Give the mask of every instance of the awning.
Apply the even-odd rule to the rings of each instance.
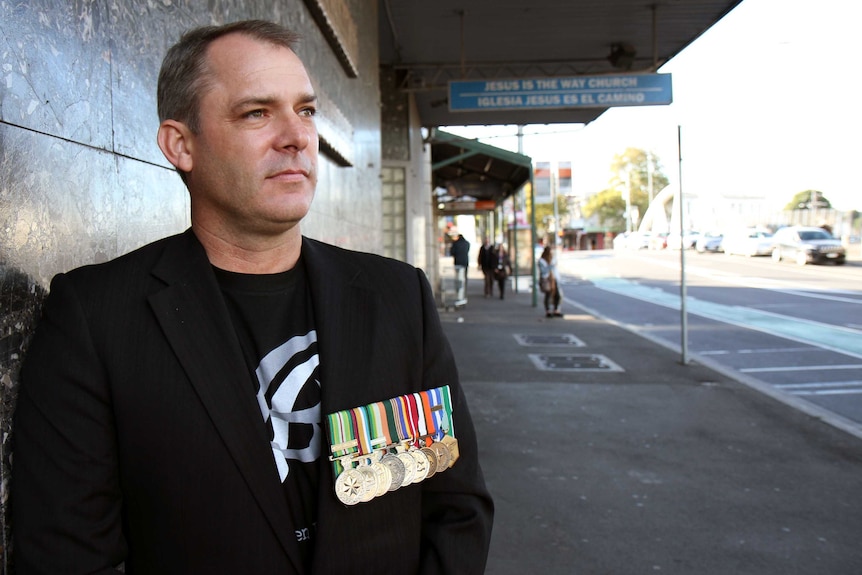
[[[439,204],[447,205],[461,213],[494,209],[499,202],[510,197],[532,178],[532,159],[524,155],[481,143],[479,141],[432,129],[427,141],[431,145],[432,163],[432,182]]]

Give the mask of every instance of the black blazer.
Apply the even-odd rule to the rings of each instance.
[[[12,502],[16,565],[19,573],[109,573],[121,562],[129,574],[301,574],[285,500],[247,370],[212,268],[200,243],[189,230],[103,264],[81,268],[54,278],[43,316],[25,360],[16,414]],[[352,252],[304,238],[302,248],[310,285],[319,346],[323,414],[447,384],[452,388],[455,431],[462,456],[454,467],[427,480],[355,506],[345,506],[335,497],[327,448],[322,453],[314,574],[483,573],[494,510],[479,467],[475,434],[449,346],[443,334],[425,275],[411,266],[377,256]]]

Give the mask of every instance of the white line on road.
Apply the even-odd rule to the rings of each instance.
[[[843,395],[855,395],[862,394],[862,387],[857,389],[835,389],[829,390],[807,391],[796,391],[790,392],[794,395],[801,396],[820,396]]]
[[[743,368],[738,371],[746,373],[780,372],[813,371],[837,370],[848,369],[862,369],[862,364],[846,364],[844,365],[827,365],[805,366],[791,366],[769,367],[747,368]]]
[[[817,382],[789,384],[778,384],[774,387],[798,396],[823,396],[846,395],[853,395],[862,394],[862,380],[855,381]]]
[[[784,389],[800,389],[823,388],[855,387],[862,387],[862,381],[838,381],[834,382],[814,382],[806,383],[784,384],[776,384],[774,387]]]
[[[738,354],[742,355],[749,354],[764,354],[787,353],[814,352],[819,352],[819,350],[809,347],[788,347],[786,348],[775,348],[753,349],[731,350],[713,350],[700,352],[701,355],[719,355]]]

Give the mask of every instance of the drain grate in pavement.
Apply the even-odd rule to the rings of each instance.
[[[551,346],[574,347],[585,347],[585,344],[575,336],[571,334],[513,334],[520,345],[525,346]]]
[[[580,371],[593,371],[622,372],[625,370],[604,355],[590,354],[529,354],[530,358],[538,369],[548,371],[565,371],[569,372]]]

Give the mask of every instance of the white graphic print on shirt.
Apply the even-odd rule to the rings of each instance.
[[[261,361],[255,372],[260,385],[257,395],[257,399],[264,421],[271,421],[273,436],[271,443],[272,451],[281,481],[284,482],[289,472],[289,461],[312,462],[319,458],[321,449],[321,406],[319,401],[314,407],[294,411],[296,400],[306,384],[320,386],[320,382],[316,380],[310,381],[319,363],[319,358],[316,353],[291,371],[279,385],[276,379],[279,373],[297,353],[302,353],[317,341],[316,331],[312,330],[306,334],[293,337],[267,354]],[[288,449],[291,424],[311,424],[313,428],[313,436],[308,446],[298,449]],[[265,396],[272,385],[278,385],[270,404]]]

